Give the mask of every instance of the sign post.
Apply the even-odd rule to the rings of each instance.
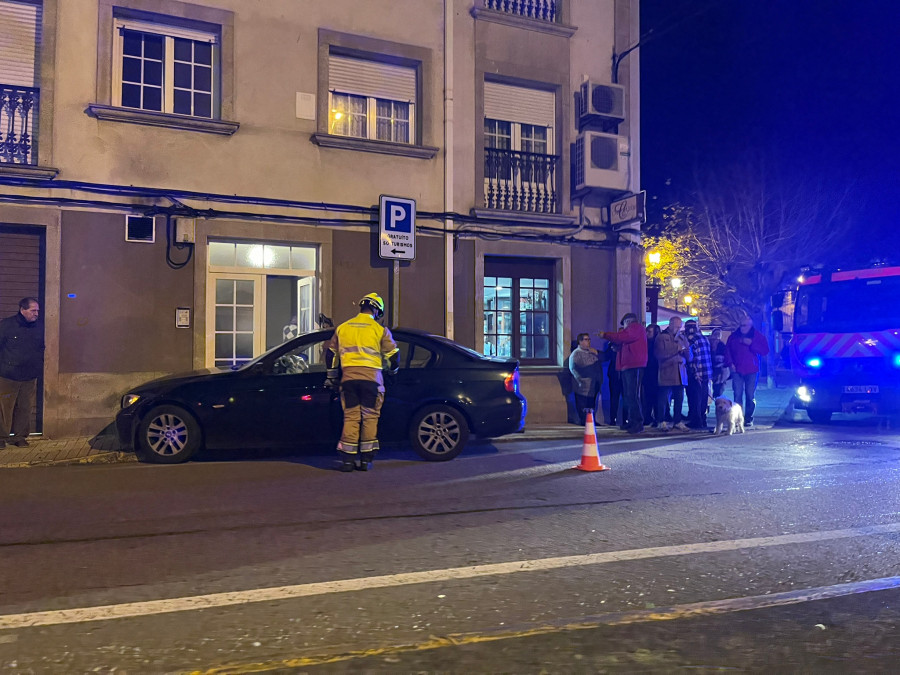
[[[399,283],[399,264],[401,260],[414,260],[416,239],[415,224],[416,200],[380,195],[379,243],[379,258],[393,260],[391,318],[391,326],[397,326],[399,319],[400,290]]]

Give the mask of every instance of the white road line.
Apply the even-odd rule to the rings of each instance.
[[[5,615],[0,615],[0,630],[118,619],[256,603],[347,592],[528,572],[533,572],[626,561],[809,543],[896,533],[900,532],[900,522],[864,527],[783,535],[605,552],[415,572],[277,587],[110,605]]]

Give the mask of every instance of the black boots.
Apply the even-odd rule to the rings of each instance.
[[[354,455],[348,453],[340,452],[338,453],[340,462],[338,469],[343,472],[350,472],[354,471],[355,466],[354,459]]]
[[[361,471],[367,471],[373,468],[374,452],[361,452],[359,458],[359,463],[356,468]]]

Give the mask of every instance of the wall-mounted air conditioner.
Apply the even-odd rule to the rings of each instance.
[[[621,123],[625,120],[625,88],[615,84],[596,84],[588,80],[581,84],[578,100],[578,127],[580,131],[592,125],[597,125],[604,127]]]
[[[574,164],[573,186],[576,192],[589,189],[599,189],[617,191],[623,191],[628,189],[629,142],[628,137],[591,131],[584,131],[577,136],[573,152]]]

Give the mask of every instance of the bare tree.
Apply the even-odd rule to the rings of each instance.
[[[660,238],[674,240],[685,254],[678,267],[686,287],[705,297],[712,320],[723,325],[735,325],[743,314],[750,315],[773,344],[773,332],[770,323],[772,295],[790,285],[805,266],[821,266],[840,261],[853,229],[851,186],[835,191],[814,177],[791,175],[767,166],[763,159],[757,159],[696,177],[696,188],[681,202],[666,208],[665,223]],[[769,373],[773,374],[777,356],[773,353],[769,360]]]

